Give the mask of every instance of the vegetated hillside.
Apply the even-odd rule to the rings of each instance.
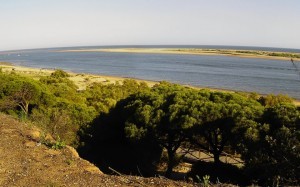
[[[161,82],[151,87],[144,83],[139,83],[133,80],[111,83],[93,83],[87,86],[85,90],[78,90],[78,86],[71,80],[69,74],[61,70],[57,70],[48,76],[44,76],[37,79],[30,77],[21,76],[15,72],[8,72],[0,70],[0,112],[13,116],[17,119],[29,122],[42,130],[35,138],[30,137],[34,143],[21,140],[22,144],[12,144],[28,147],[38,148],[44,145],[56,149],[63,148],[65,144],[76,147],[81,156],[97,165],[104,173],[111,174],[113,169],[125,174],[153,177],[159,175],[172,178],[172,174],[177,173],[174,168],[184,160],[184,155],[178,154],[179,149],[211,152],[215,160],[209,164],[201,162],[193,164],[192,171],[186,175],[192,177],[195,181],[219,183],[229,183],[243,185],[257,184],[262,186],[287,185],[299,185],[300,145],[299,133],[300,117],[300,108],[294,105],[290,97],[279,95],[260,96],[254,93],[231,93],[207,90],[203,89],[199,90],[165,82]],[[244,163],[241,168],[225,163],[219,158],[223,155],[238,156]],[[58,165],[62,167],[53,171],[64,171],[66,164],[72,166],[73,160],[68,157],[62,163],[55,161],[46,166]],[[60,154],[55,150],[44,157],[53,157]],[[52,142],[44,134],[49,134],[57,140]],[[136,177],[129,177],[124,184],[129,184]],[[26,162],[26,158],[12,163]],[[151,182],[152,178],[140,180]],[[237,173],[243,174],[238,177]],[[57,178],[62,177],[60,173]],[[16,150],[12,149],[7,152]]]
[[[41,131],[34,126],[16,120],[9,116],[0,113],[0,134],[1,138],[0,145],[0,186],[110,186],[196,186],[195,184],[191,184],[164,179],[156,178],[145,178],[133,176],[111,176],[103,174],[97,167],[87,161],[80,158],[75,150],[72,147],[60,145],[58,141],[54,141],[50,136],[45,136],[39,132]]]

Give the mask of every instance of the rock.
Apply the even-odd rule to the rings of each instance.
[[[91,166],[93,165],[89,166],[88,166],[84,168],[84,170],[90,173],[95,174],[103,174],[100,170],[100,169],[95,166]]]
[[[40,141],[41,134],[40,131],[34,130],[29,131],[27,133],[29,138],[36,141]]]
[[[54,156],[55,155],[59,155],[62,153],[60,151],[52,149],[47,149],[49,150],[44,151],[50,155]]]
[[[36,142],[30,141],[26,142],[23,144],[27,147],[35,147],[36,146]]]
[[[56,142],[53,137],[49,134],[48,133],[45,137],[45,141],[51,143],[55,143]]]
[[[103,172],[98,168],[88,161],[86,160],[81,160],[82,165],[83,164],[82,166],[84,170],[90,173],[95,174],[103,174]]]
[[[72,147],[67,145],[66,147],[65,147],[68,152],[70,153],[71,157],[80,158],[78,152]]]

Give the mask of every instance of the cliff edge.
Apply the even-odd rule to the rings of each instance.
[[[0,135],[1,139],[0,144],[0,186],[73,186],[106,186],[110,187],[115,186],[172,186],[195,186],[195,184],[174,181],[166,179],[156,178],[146,178],[135,176],[112,176],[103,174],[98,168],[89,162],[79,157],[75,149],[69,146],[66,146],[61,149],[55,149],[56,147],[50,146],[44,143],[45,140],[55,142],[51,137],[45,137],[40,130],[32,125],[19,121],[10,116],[6,115],[0,113]]]

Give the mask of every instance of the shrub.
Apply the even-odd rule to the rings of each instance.
[[[51,77],[56,78],[66,78],[70,76],[69,74],[62,70],[59,69],[57,70],[51,74]]]

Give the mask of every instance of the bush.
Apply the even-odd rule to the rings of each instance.
[[[264,96],[263,96],[257,100],[264,106],[269,107],[271,107],[279,104],[286,103],[292,103],[293,100],[289,96],[280,94],[278,95],[268,94],[270,95]]]
[[[51,77],[56,78],[66,78],[70,76],[69,74],[62,70],[59,69],[57,70],[51,74]]]

